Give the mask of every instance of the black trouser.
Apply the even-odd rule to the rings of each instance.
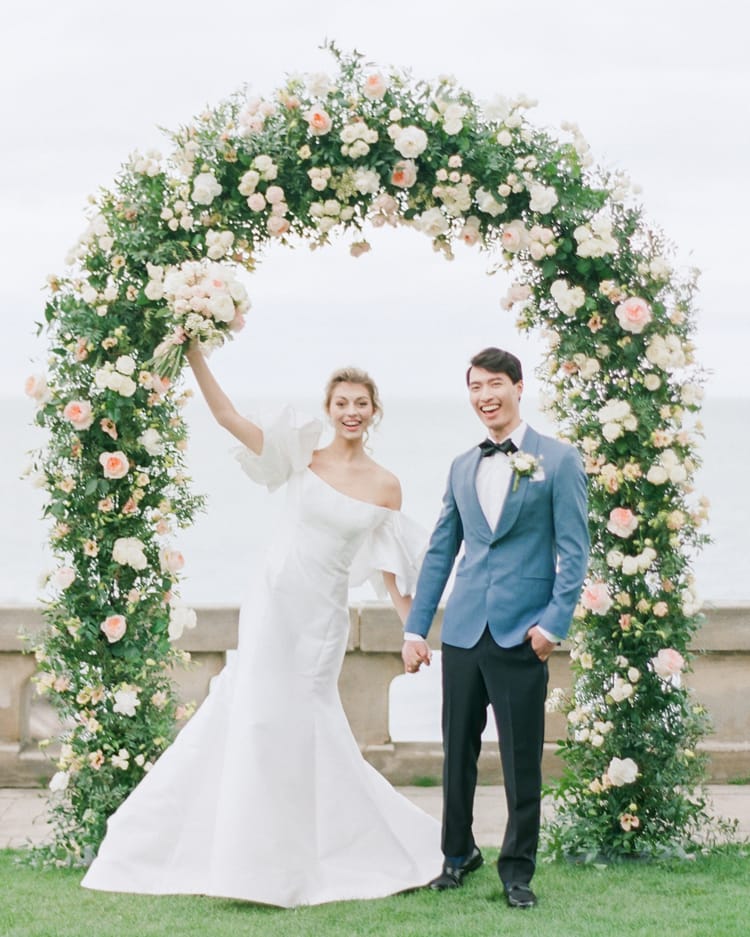
[[[452,857],[467,856],[475,846],[472,833],[473,807],[482,732],[486,724],[487,704],[491,704],[497,725],[508,812],[508,821],[498,863],[498,871],[503,882],[529,883],[533,875],[539,835],[541,791],[541,760],[544,736],[544,707],[548,678],[548,666],[537,658],[529,642],[510,648],[502,648],[496,644],[487,628],[477,644],[470,650],[443,644],[442,649],[444,769],[443,854]]]

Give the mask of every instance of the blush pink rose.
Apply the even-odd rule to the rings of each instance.
[[[372,100],[379,100],[383,98],[387,89],[387,83],[382,74],[378,72],[374,72],[369,74],[366,78],[362,92],[365,97]]]
[[[681,673],[685,665],[685,661],[682,655],[674,649],[670,648],[664,648],[659,651],[657,655],[651,659],[651,663],[655,672],[663,679],[668,680]]]
[[[92,424],[93,420],[93,416],[91,404],[87,401],[81,400],[73,400],[66,405],[63,411],[64,418],[68,420],[76,430],[87,430]]]
[[[600,582],[596,582],[585,587],[582,593],[581,602],[584,608],[598,615],[604,615],[611,608],[613,601],[609,593],[606,583]]]
[[[290,223],[286,218],[278,216],[271,216],[267,222],[267,229],[270,235],[278,237],[289,231],[290,227]]]
[[[630,297],[616,307],[615,314],[622,328],[626,331],[636,334],[641,333],[648,323],[652,321],[653,315],[650,305],[644,300],[638,297]]]
[[[331,130],[332,124],[332,120],[330,116],[323,108],[310,110],[307,115],[308,125],[311,133],[316,136],[326,135]]]
[[[110,643],[115,643],[123,637],[127,629],[126,618],[122,615],[117,614],[108,616],[101,624],[100,629],[105,635]]]
[[[105,478],[118,479],[122,478],[129,472],[129,464],[126,455],[120,451],[102,453],[99,458],[100,463],[102,466]]]
[[[71,585],[75,578],[76,574],[74,569],[64,565],[57,570],[54,576],[55,583],[61,588],[66,589]]]
[[[607,525],[607,530],[619,537],[626,538],[630,537],[634,532],[638,526],[639,520],[631,509],[619,507],[613,509],[610,513]]]
[[[415,164],[412,160],[399,160],[394,167],[391,176],[391,181],[393,185],[403,188],[409,188],[414,185],[417,179],[417,170]]]
[[[247,198],[248,207],[253,211],[258,212],[262,211],[266,206],[266,200],[263,194],[259,192],[255,192]]]
[[[173,573],[177,572],[184,567],[184,558],[181,551],[165,548],[160,551],[160,563],[162,571]]]

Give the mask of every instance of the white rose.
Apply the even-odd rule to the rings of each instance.
[[[211,172],[198,174],[193,181],[192,200],[200,205],[209,205],[222,191],[222,187]]]
[[[116,539],[113,546],[112,555],[114,561],[121,565],[126,565],[138,571],[145,569],[148,563],[144,550],[144,545],[142,541],[134,537],[125,537]]]
[[[609,442],[611,442],[623,435],[623,428],[620,423],[610,422],[603,425],[602,432],[605,438]]]
[[[155,428],[150,428],[138,437],[138,442],[145,448],[149,455],[157,456],[163,453],[163,445],[162,438],[159,432]]]
[[[356,188],[361,194],[376,193],[380,187],[381,181],[379,174],[375,171],[367,169],[361,168],[356,170],[353,181]]]
[[[638,773],[638,765],[630,758],[620,759],[614,756],[606,770],[606,775],[612,785],[618,787],[632,783],[636,780]]]
[[[140,704],[137,691],[131,687],[125,687],[114,692],[114,699],[113,712],[132,717],[136,715],[136,709]]]
[[[412,125],[400,130],[394,144],[397,151],[404,157],[408,159],[414,158],[418,156],[426,149],[428,141],[427,135],[422,129]]]
[[[633,556],[624,556],[622,563],[622,571],[624,575],[635,575],[639,570],[639,565],[638,558]]]
[[[547,187],[535,182],[529,189],[531,197],[529,208],[532,210],[544,214],[549,213],[558,201],[558,196],[554,187]]]
[[[136,383],[128,376],[115,372],[111,372],[109,378],[109,388],[124,397],[128,398],[133,396],[137,388]]]
[[[169,640],[174,641],[179,640],[185,629],[194,629],[197,623],[197,619],[196,612],[192,609],[174,602],[170,602],[170,613],[168,631]]]
[[[129,355],[121,355],[116,359],[115,366],[116,370],[121,374],[129,376],[133,374],[136,368],[136,361]]]
[[[448,231],[450,224],[448,220],[439,208],[435,207],[426,211],[415,218],[415,224],[419,230],[433,237],[443,234]]]
[[[505,209],[505,205],[498,202],[490,192],[482,188],[478,188],[475,193],[475,200],[480,210],[494,217],[502,213]]]
[[[646,480],[652,484],[657,485],[662,485],[667,481],[668,475],[665,469],[660,465],[653,465],[649,470],[646,476]]]
[[[67,771],[57,771],[52,777],[49,783],[49,790],[53,793],[58,793],[64,791],[68,786],[70,776]]]

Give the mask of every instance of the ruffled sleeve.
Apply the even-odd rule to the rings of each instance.
[[[428,540],[428,532],[401,512],[389,511],[383,522],[373,529],[355,556],[350,570],[349,583],[352,588],[369,580],[379,598],[387,599],[387,593],[380,573],[385,572],[395,573],[398,590],[403,595],[414,595],[417,578]]]
[[[268,487],[269,491],[273,492],[285,483],[292,475],[305,469],[309,464],[322,431],[322,424],[318,419],[298,417],[291,407],[286,407],[267,425],[260,424],[264,435],[262,451],[259,456],[245,446],[235,448],[233,452],[241,467],[252,480]]]

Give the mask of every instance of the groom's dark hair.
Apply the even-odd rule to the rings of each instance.
[[[523,379],[521,361],[513,354],[495,347],[487,347],[471,358],[469,367],[466,373],[466,381],[469,385],[469,378],[472,367],[482,368],[492,373],[505,373],[515,385]]]

